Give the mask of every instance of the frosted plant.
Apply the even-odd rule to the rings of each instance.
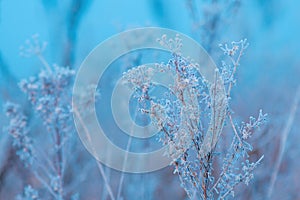
[[[81,94],[75,94],[81,99],[80,108],[71,108],[72,84],[75,72],[67,67],[61,67],[57,65],[49,65],[43,55],[47,43],[39,43],[38,35],[34,35],[31,40],[26,40],[24,47],[20,48],[22,56],[35,56],[40,60],[43,67],[37,75],[20,81],[19,85],[21,90],[26,94],[31,105],[36,115],[25,116],[22,112],[21,106],[13,103],[8,103],[4,106],[4,110],[10,121],[5,131],[9,133],[13,138],[13,144],[20,159],[34,176],[34,185],[38,190],[28,186],[25,187],[23,193],[15,198],[24,200],[35,199],[58,199],[56,200],[68,199],[75,200],[80,199],[79,193],[74,193],[74,188],[78,186],[86,176],[94,160],[86,159],[82,153],[78,151],[77,138],[72,135],[76,133],[73,121],[73,112],[78,115],[78,109],[85,109],[85,115],[79,117],[84,118],[89,115],[94,102],[92,101],[82,101],[91,98],[83,98],[92,95],[97,99],[99,95],[95,85],[89,85]],[[97,165],[104,180],[104,186],[112,200],[114,198],[108,180],[107,176],[104,172],[101,163],[97,162]],[[77,167],[79,158],[85,164],[84,168]],[[30,124],[29,122],[37,121],[41,124]],[[39,192],[38,196],[34,194],[38,194],[33,191]]]
[[[20,107],[19,105],[9,102],[7,103],[6,103],[4,107],[4,111],[6,114],[6,116],[10,118],[10,123],[6,130],[14,139],[13,141],[13,145],[16,149],[16,152],[19,157],[24,163],[26,167],[30,166],[33,163],[34,159],[34,150],[32,144],[32,140],[29,135],[29,130],[28,126],[27,117],[21,112]]]
[[[169,47],[172,52],[172,57],[167,64],[158,64],[152,69],[142,66],[130,70],[124,74],[125,84],[139,92],[138,101],[149,101],[150,103],[140,105],[151,105],[146,108],[144,107],[139,110],[150,115],[153,123],[160,129],[159,139],[163,145],[168,145],[167,156],[172,158],[172,164],[175,168],[174,173],[178,174],[182,186],[190,199],[225,199],[230,196],[234,196],[234,190],[237,185],[243,181],[247,186],[253,177],[253,171],[261,161],[263,157],[252,163],[248,159],[248,152],[252,150],[251,146],[246,140],[253,134],[254,129],[262,125],[265,121],[267,116],[261,110],[257,119],[250,117],[250,121],[239,126],[235,124],[229,107],[229,103],[231,90],[235,82],[234,76],[244,51],[248,45],[245,39],[238,42],[234,42],[230,45],[219,45],[229,59],[230,63],[223,62],[221,69],[215,71],[215,81],[211,84],[201,76],[197,70],[196,65],[180,54],[180,41],[177,37],[173,40],[167,40],[165,35],[159,41],[164,47]],[[164,93],[164,98],[158,98],[148,94],[156,85],[150,82],[157,73],[167,73],[173,75],[174,81],[170,86],[168,91]],[[231,142],[226,151],[219,152],[218,144],[221,144],[221,135],[224,131],[224,126],[225,122],[230,124],[233,132]],[[222,88],[225,88],[226,92],[222,92]]]
[[[9,125],[6,129],[9,134],[13,137],[13,145],[16,149],[18,155],[28,169],[34,174],[36,178],[54,199],[65,199],[67,195],[64,190],[65,185],[64,180],[67,159],[66,154],[72,147],[71,135],[74,131],[72,116],[72,112],[70,104],[71,101],[70,84],[75,73],[74,71],[67,68],[56,66],[51,67],[46,61],[42,55],[45,46],[44,42],[42,46],[35,35],[32,40],[26,41],[27,47],[21,48],[22,54],[27,56],[36,55],[40,60],[45,68],[41,70],[38,76],[23,80],[19,83],[20,88],[27,96],[34,110],[38,115],[44,128],[43,140],[38,141],[34,140],[33,133],[29,130],[27,117],[21,111],[18,105],[11,103],[7,103],[5,107],[6,114],[10,121]],[[26,186],[23,197],[18,196],[19,199],[38,199],[37,194],[31,186]],[[48,194],[43,194],[43,198],[48,198]]]

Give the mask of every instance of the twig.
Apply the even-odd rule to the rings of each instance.
[[[33,171],[33,173],[39,182],[42,183],[45,188],[47,188],[48,192],[49,191],[57,200],[58,198],[57,194],[53,191],[49,184],[42,178],[40,176],[36,171]]]
[[[45,59],[41,53],[37,53],[36,55],[43,65],[48,71],[48,72],[52,72],[51,68],[49,64]]]
[[[228,190],[225,194],[220,197],[220,200],[224,200],[231,192],[239,183],[240,182],[235,182]],[[261,157],[255,164],[251,169],[252,172],[256,167],[258,163],[259,164],[262,160],[264,157],[265,156],[261,156]],[[244,180],[247,176],[247,174],[244,174],[241,179],[242,180]]]
[[[228,113],[228,116],[232,127],[234,132],[240,143],[241,145],[242,143],[242,141],[239,135],[238,134],[238,133],[234,124],[233,121],[232,117],[230,113]]]
[[[241,58],[245,49],[242,47],[239,53],[238,57],[236,61],[231,57],[230,57],[234,67],[233,66],[233,71],[231,75],[231,78],[233,78],[235,74]],[[228,87],[227,96],[228,97],[230,97],[231,89],[232,89],[233,83],[231,80]]]

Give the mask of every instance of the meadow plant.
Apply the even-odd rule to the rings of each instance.
[[[23,114],[19,105],[10,102],[5,105],[4,110],[7,116],[10,120],[9,125],[6,130],[13,138],[13,144],[20,159],[40,183],[54,199],[64,199],[71,194],[65,194],[64,187],[64,182],[67,158],[66,152],[70,150],[72,143],[71,135],[74,133],[71,105],[70,107],[71,98],[70,87],[75,72],[67,68],[55,65],[51,66],[47,63],[42,54],[45,47],[46,43],[40,43],[36,34],[31,39],[26,41],[26,47],[21,47],[21,55],[27,56],[36,55],[44,66],[38,75],[22,80],[19,84],[20,88],[27,96],[34,110],[38,115],[39,119],[43,126],[42,131],[44,140],[35,140],[32,133],[29,128],[28,117]],[[26,200],[33,199],[38,199],[38,193],[31,185],[24,187],[24,194],[17,197],[17,199],[22,199]],[[43,198],[48,197],[44,193]],[[52,142],[44,142],[48,140]]]
[[[181,40],[177,35],[175,39],[167,40],[165,34],[159,41],[164,47],[168,47],[172,53],[172,57],[167,64],[158,64],[153,68],[142,66],[132,69],[124,74],[125,84],[137,91],[137,95],[138,101],[143,102],[139,105],[150,105],[139,108],[140,112],[149,114],[153,123],[157,126],[160,131],[158,140],[164,145],[169,145],[166,153],[172,160],[171,164],[174,168],[174,173],[178,174],[181,184],[190,199],[226,199],[234,196],[234,190],[239,183],[245,183],[247,186],[253,177],[253,171],[263,159],[263,156],[251,163],[248,156],[253,147],[246,141],[251,137],[255,130],[265,123],[267,115],[260,110],[258,118],[250,117],[249,122],[243,122],[239,125],[234,122],[233,117],[233,112],[229,106],[232,86],[236,83],[235,78],[235,74],[241,58],[248,45],[247,40],[242,40],[238,42],[232,42],[231,45],[225,44],[219,46],[230,62],[223,61],[221,69],[215,69],[214,83],[209,83],[197,70],[197,64],[182,56],[180,52]],[[164,93],[163,98],[149,95],[157,85],[151,81],[157,73],[164,73],[171,74],[174,78],[174,82],[169,86],[168,91]],[[231,140],[224,152],[218,145],[222,144],[222,133],[229,134],[230,132],[224,130],[224,126],[229,124],[233,132]]]

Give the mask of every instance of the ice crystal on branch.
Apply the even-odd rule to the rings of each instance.
[[[229,100],[232,87],[235,82],[235,74],[241,58],[248,45],[245,39],[238,42],[232,42],[231,46],[226,44],[220,46],[224,53],[230,59],[230,65],[223,60],[221,70],[216,69],[213,84],[206,81],[197,70],[197,65],[191,62],[180,54],[181,41],[177,35],[175,39],[168,39],[165,34],[158,42],[163,46],[172,51],[172,58],[165,64],[157,64],[155,68],[148,68],[143,66],[132,69],[126,72],[123,77],[126,84],[143,93],[147,94],[147,98],[139,99],[150,101],[150,109],[144,112],[150,115],[152,122],[161,130],[159,134],[159,141],[164,145],[168,145],[166,155],[172,158],[172,164],[175,168],[174,173],[178,174],[181,184],[190,199],[227,199],[229,195],[234,196],[234,190],[237,185],[242,182],[248,185],[253,176],[253,171],[261,161],[263,156],[258,161],[251,163],[248,159],[248,152],[252,151],[252,147],[246,140],[253,134],[254,130],[263,124],[266,120],[266,115],[261,112],[256,120],[252,116],[249,123],[242,123],[240,127],[235,124],[230,109]],[[160,98],[149,95],[148,91],[157,86],[150,81],[159,73],[171,74],[174,79],[169,88],[162,98]],[[215,153],[221,138],[221,134],[225,134],[223,127],[225,123],[230,124],[232,128],[232,134],[226,132],[226,137],[231,137],[231,144],[225,152]]]
[[[224,44],[220,44],[219,46],[222,51],[223,49],[224,54],[231,57],[235,56],[244,50],[249,46],[249,42],[248,44],[247,39],[242,39],[244,40],[241,40],[237,42],[235,42],[235,41],[230,44],[232,45]]]
[[[38,33],[36,34],[31,37],[31,39],[26,40],[24,45],[20,46],[20,55],[22,56],[29,57],[33,55],[39,55],[43,53],[47,46],[47,42],[40,42]]]
[[[173,40],[172,38],[168,39],[167,36],[168,35],[163,35],[161,38],[157,39],[157,40],[161,46],[162,46],[177,54],[180,54],[181,49],[182,45],[182,40],[178,34],[177,34],[175,38]]]
[[[60,127],[61,134],[67,134],[70,128],[69,125],[71,112],[70,99],[70,94],[64,92],[65,90],[70,84],[75,73],[74,71],[67,68],[59,67],[54,65],[53,71],[42,70],[38,76],[39,77],[32,77],[27,80],[23,80],[19,83],[21,90],[27,94],[29,100],[32,104],[37,112],[41,117],[45,125],[50,132],[55,132],[55,127],[52,125],[55,124]]]
[[[249,122],[245,123],[246,122],[242,122],[241,127],[239,127],[239,130],[241,135],[244,140],[248,139],[252,135],[254,130],[259,127],[266,122],[267,118],[267,114],[263,114],[262,110],[260,110],[257,119],[253,117],[251,117],[249,118]]]
[[[4,111],[9,119],[10,120],[9,125],[5,130],[6,131],[13,137],[13,145],[16,149],[17,152],[16,152],[20,159],[24,162],[25,166],[30,166],[33,162],[33,155],[34,153],[32,144],[32,140],[29,135],[29,130],[27,122],[27,118],[22,112],[19,105],[9,102],[7,103],[6,103],[4,107]]]

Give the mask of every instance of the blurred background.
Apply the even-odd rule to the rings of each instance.
[[[18,84],[22,79],[37,75],[43,66],[36,57],[25,58],[20,55],[20,46],[33,35],[38,34],[41,41],[47,41],[47,46],[43,56],[49,63],[77,70],[84,59],[94,47],[112,35],[133,28],[151,26],[173,29],[191,37],[201,44],[213,58],[217,65],[221,66],[222,51],[217,46],[221,43],[228,43],[246,38],[250,44],[241,61],[237,74],[237,83],[232,92],[231,106],[236,117],[242,121],[247,121],[249,116],[257,116],[258,110],[263,109],[269,116],[268,124],[252,138],[255,155],[265,155],[264,161],[255,172],[255,177],[248,188],[241,184],[236,195],[236,199],[300,199],[300,160],[299,132],[300,128],[300,107],[296,94],[300,84],[300,63],[299,52],[300,46],[299,1],[269,0],[159,0],[124,1],[118,0],[105,1],[101,0],[32,0],[28,1],[14,0],[0,0],[0,102],[3,106],[8,100],[22,105],[22,110],[28,117],[33,137],[43,148],[43,136],[44,132],[43,125],[34,114],[25,94],[20,90]],[[186,199],[185,191],[181,188],[177,175],[173,175],[172,167],[146,174],[124,174],[101,165],[87,152],[74,130],[73,138],[74,142],[73,152],[68,155],[75,158],[69,160],[65,179],[66,191],[66,199],[111,199],[107,186],[107,182],[115,198],[119,196],[125,199]],[[32,174],[18,158],[12,144],[12,139],[6,131],[0,133],[0,200],[13,199],[24,191],[24,187],[29,184],[38,190],[40,195],[44,187],[37,182]],[[0,126],[1,130],[10,124],[2,111],[0,117]],[[53,199],[46,195],[40,199]]]

